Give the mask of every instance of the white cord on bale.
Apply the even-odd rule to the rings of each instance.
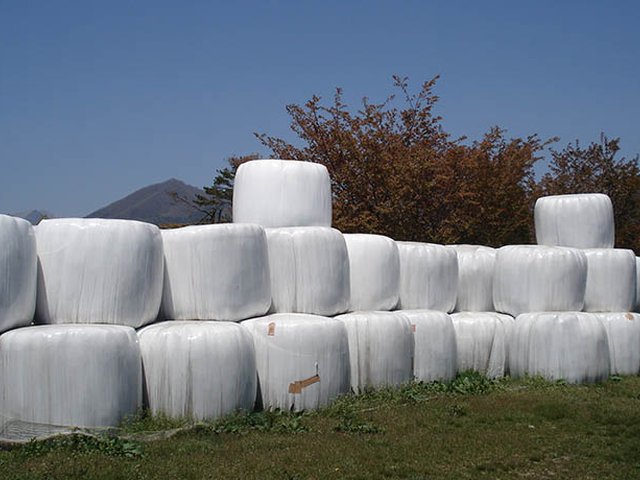
[[[36,320],[41,323],[101,323],[125,325],[137,328],[157,319],[161,303],[164,265],[161,233],[157,226],[137,221],[104,219],[54,219],[43,221],[35,228],[39,267]]]
[[[613,312],[609,313],[599,313],[595,314],[603,323],[607,331],[608,343],[610,356],[611,372],[612,375],[638,375],[640,372],[640,315],[635,313],[625,312]]]
[[[151,412],[177,418],[187,417],[198,420],[212,420],[237,411],[252,411],[255,402],[257,385],[256,374],[255,352],[251,335],[237,323],[215,321],[168,321],[147,326],[138,332],[144,370],[144,382],[147,401]]]
[[[607,195],[596,193],[560,195],[541,197],[536,202],[534,211],[535,227],[537,243],[541,245],[562,246],[581,248],[612,248],[614,244],[615,227],[612,202]]]
[[[348,252],[350,272],[350,311],[369,310],[392,310],[398,302],[400,281],[400,264],[398,248],[395,241],[385,236],[365,234],[344,234]]]
[[[255,347],[259,387],[258,403],[265,409],[297,410],[296,411],[315,409],[328,405],[337,397],[349,392],[349,350],[347,332],[342,322],[330,318],[304,314],[276,314],[244,321],[240,324],[252,335]]]
[[[458,266],[457,255],[455,251],[442,245],[414,242],[397,242],[400,256],[400,296],[397,309],[425,309],[451,312],[455,309],[458,281]]]
[[[165,319],[186,320],[219,320],[236,321],[266,314],[271,304],[270,276],[266,236],[262,227],[248,224],[218,224],[214,225],[193,226],[162,231],[165,259],[165,274],[162,307],[162,314]]]
[[[496,311],[516,316],[522,313],[546,311],[579,311],[583,309],[587,275],[587,260],[584,252],[573,248],[527,245],[512,245],[498,249],[495,266],[493,298]]]
[[[271,159],[250,161],[240,165],[235,176],[233,194],[233,223],[253,223],[268,227],[317,226],[331,227],[332,213],[331,183],[327,169],[322,165],[310,162]]]
[[[3,275],[0,279],[0,333],[16,327],[26,326],[32,322],[36,306],[37,267],[36,244],[34,230],[31,224],[26,220],[5,215],[0,215],[0,271]]]
[[[142,379],[140,350],[136,333],[131,327],[112,325],[49,325],[21,328],[4,333],[0,338],[0,405],[3,415],[19,421],[62,426],[93,427],[115,427],[128,416],[136,414],[142,406]]]
[[[496,252],[494,248],[472,245],[450,245],[456,251],[458,260],[458,276],[457,297],[455,311],[459,312],[466,311],[490,312],[494,310],[493,299],[493,280]]]
[[[584,306],[583,310],[589,312],[621,312],[632,311],[635,305],[636,289],[636,257],[631,249],[588,249],[584,250],[587,260],[588,267]]]
[[[582,312],[538,312],[524,314],[517,316],[510,344],[510,361],[511,375],[516,378],[526,375],[539,375],[549,380],[564,380],[570,383],[592,383],[606,380],[610,373],[610,356],[607,333],[602,321],[595,314]]]
[[[271,277],[272,300],[271,313],[304,313],[331,316],[348,311],[350,294],[349,263],[347,249],[343,235],[337,230],[324,227],[292,227],[282,228],[266,229]]]
[[[355,312],[336,317],[336,319],[342,321],[346,327],[348,335],[351,372],[351,389],[358,394],[371,388],[378,388],[390,386],[398,386],[413,379],[414,340],[409,318],[400,312]]]
[[[414,378],[418,381],[428,382],[437,381],[449,381],[455,377],[457,370],[457,346],[455,329],[451,318],[447,313],[431,310],[402,310],[396,312],[401,313],[409,319],[414,336],[415,348],[414,353]]]

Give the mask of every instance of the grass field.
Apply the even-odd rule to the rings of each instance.
[[[602,385],[574,386],[545,382],[538,379],[491,381],[469,373],[448,384],[412,384],[399,389],[374,392],[365,395],[344,397],[329,408],[316,413],[258,413],[234,416],[218,423],[193,426],[165,440],[143,441],[149,435],[143,432],[181,427],[185,423],[158,418],[139,418],[123,426],[126,437],[116,439],[75,437],[30,444],[10,451],[0,451],[0,478],[82,478],[161,479],[232,478],[399,478],[416,479],[463,478],[596,479],[610,478],[627,479],[640,478],[640,377],[614,378]]]

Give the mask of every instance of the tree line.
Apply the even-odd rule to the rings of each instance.
[[[330,103],[315,95],[302,105],[293,104],[286,107],[290,120],[290,127],[299,142],[295,145],[283,139],[262,133],[255,134],[262,145],[268,148],[273,158],[316,162],[327,166],[332,181],[334,226],[343,232],[378,233],[399,240],[425,241],[444,244],[467,243],[498,247],[506,244],[535,243],[533,227],[533,206],[537,198],[544,195],[598,192],[608,194],[613,201],[616,227],[616,246],[640,252],[640,170],[638,156],[630,159],[619,157],[620,139],[601,135],[600,139],[584,147],[577,141],[559,150],[553,147],[559,142],[557,138],[541,139],[536,134],[523,138],[509,138],[505,129],[493,127],[478,140],[469,141],[465,137],[454,138],[443,128],[442,119],[433,112],[439,98],[434,93],[438,76],[424,83],[417,92],[411,93],[407,79],[394,76],[395,94],[380,103],[372,103],[365,97],[356,111],[345,103],[342,90],[338,88]],[[218,171],[212,183],[193,204],[203,213],[203,222],[230,221],[233,180],[240,163],[258,158],[257,154],[229,158],[226,166]],[[543,160],[547,149],[550,154],[548,170],[540,179],[536,178],[534,167]]]

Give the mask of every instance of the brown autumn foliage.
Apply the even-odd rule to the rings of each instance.
[[[534,135],[525,139],[506,139],[504,130],[493,128],[480,140],[466,145],[463,138],[453,139],[442,129],[441,118],[432,112],[439,98],[433,92],[437,77],[425,83],[417,94],[410,93],[406,79],[394,77],[395,85],[401,95],[400,101],[393,96],[378,105],[364,98],[360,109],[354,113],[343,101],[342,91],[338,88],[331,104],[325,105],[320,97],[314,96],[303,105],[288,105],[287,110],[291,118],[291,128],[303,143],[300,148],[282,139],[262,134],[257,137],[278,158],[317,162],[326,166],[331,176],[334,199],[334,225],[343,232],[383,233],[397,240],[427,241],[441,243],[474,243],[497,246],[512,243],[529,243],[532,239],[532,208],[537,189],[533,168],[546,144]]]

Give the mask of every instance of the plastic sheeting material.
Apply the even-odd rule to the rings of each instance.
[[[413,242],[397,242],[400,256],[400,294],[398,309],[425,309],[452,312],[456,303],[458,276],[458,264],[456,251],[441,245]]]
[[[331,226],[332,212],[331,184],[327,169],[322,165],[314,163],[288,160],[270,160],[249,161],[239,166],[235,177],[233,195],[233,223],[254,223],[267,227],[312,226]]]
[[[144,370],[144,380],[146,396],[150,410],[155,414],[163,414],[173,417],[187,417],[199,420],[215,419],[238,410],[252,410],[256,396],[256,372],[255,353],[251,335],[238,324],[229,322],[185,321],[168,321],[148,326],[138,332]]]
[[[34,315],[36,303],[37,268],[36,244],[33,228],[29,222],[23,219],[0,214],[0,271],[3,275],[0,279],[0,333],[15,327],[25,326],[32,322]]]
[[[579,312],[541,312],[521,315],[517,317],[510,345],[510,357],[511,375],[517,378],[524,375],[538,375],[550,380],[563,379],[571,383],[588,383],[602,381],[608,378],[610,370],[609,350],[606,330],[601,320],[595,314]]]
[[[636,257],[636,305],[635,310],[636,312],[640,312],[640,257]]]
[[[457,346],[457,363],[458,373],[470,370],[478,372],[490,378],[498,378],[504,376],[507,363],[507,346],[509,330],[509,324],[503,316],[490,312],[460,312],[451,315],[455,329]]]
[[[579,248],[610,248],[614,246],[614,223],[613,208],[610,198],[603,194],[573,194],[542,197],[536,201],[534,213],[537,243],[541,245],[563,246]]]
[[[335,317],[343,322],[348,332],[351,375],[351,388],[357,393],[372,388],[377,388],[389,386],[396,386],[409,381],[413,378],[414,341],[410,322],[407,316],[399,312],[356,312]]]
[[[165,273],[162,309],[164,318],[180,320],[226,320],[235,321],[266,314],[271,304],[271,296],[267,242],[263,228],[257,225],[237,224],[219,224],[215,225],[194,226],[162,231],[165,257]]]
[[[611,370],[611,375],[638,375],[640,372],[640,315],[627,312],[618,312],[616,313],[599,313],[595,314],[603,323],[607,331]]]
[[[305,314],[276,314],[244,321],[242,325],[252,334],[255,346],[259,386],[259,401],[265,409],[300,410],[316,409],[327,405],[338,396],[349,392],[349,350],[346,330],[343,324],[335,319]]]
[[[0,407],[4,416],[28,422],[67,426],[94,427],[115,426],[127,416],[135,414],[142,407],[142,377],[140,352],[136,332],[130,327],[110,325],[44,325],[13,330],[0,336]]]
[[[348,253],[343,235],[338,230],[321,227],[291,227],[293,228],[266,229],[268,243],[272,293],[272,300],[271,312],[280,313],[305,313],[331,316],[347,311],[349,306],[350,289]]]
[[[160,230],[155,225],[128,220],[83,219],[57,219],[43,221],[35,228],[39,266],[36,320],[41,323],[100,323],[128,325],[137,328],[156,319],[160,308],[163,279],[163,254]]]
[[[591,312],[611,312],[632,311],[635,305],[636,285],[636,263],[634,251],[623,249],[588,249],[583,251],[586,255],[588,267],[584,306],[584,311]]]
[[[494,275],[494,284],[493,297],[495,309],[500,312],[508,313],[514,317],[522,313],[548,311],[578,311],[583,309],[587,274],[587,260],[585,254],[580,250],[561,247],[556,247],[525,245],[515,245],[500,248],[497,254]]]
[[[454,245],[450,247],[456,251],[458,260],[458,281],[456,307],[455,311],[476,311],[481,312],[494,310],[493,299],[493,279],[496,250],[490,247],[470,245]]]
[[[457,347],[455,331],[451,317],[443,312],[427,310],[403,310],[398,312],[406,316],[411,323],[415,343],[414,364],[414,378],[419,381],[429,382],[434,381],[449,381],[455,377],[457,370]]]
[[[344,234],[348,251],[350,268],[351,301],[350,311],[367,310],[391,310],[396,306],[399,297],[400,267],[398,248],[393,240],[385,236],[364,234]]]

